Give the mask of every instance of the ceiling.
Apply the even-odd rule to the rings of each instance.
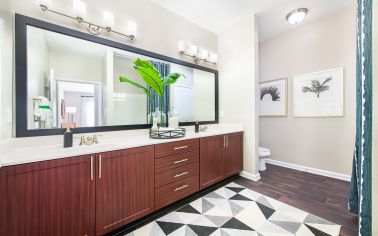
[[[260,42],[290,30],[301,25],[331,14],[334,12],[353,4],[355,0],[189,0],[149,0],[156,4],[183,17],[192,22],[218,35],[242,17],[251,14],[256,14],[258,19],[259,29],[259,34]],[[288,12],[300,7],[305,7],[309,9],[309,13],[302,24],[296,25],[291,25],[284,20]]]

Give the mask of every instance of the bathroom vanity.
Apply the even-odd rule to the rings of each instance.
[[[0,143],[0,193],[4,193],[0,199],[0,235],[14,236],[25,235],[52,235],[56,236],[78,235],[82,236],[103,235],[160,210],[241,171],[243,160],[243,129],[241,125],[219,125],[218,78],[217,70],[158,54],[100,37],[17,14],[15,18],[16,69],[15,130],[16,138]],[[134,69],[133,64],[139,58],[149,62],[162,77],[174,72],[182,74],[177,83],[165,86],[163,99],[147,95],[142,91],[119,82],[122,75],[147,86]],[[158,106],[158,100],[165,114],[177,109],[179,126],[186,126],[186,137],[174,140],[150,139],[148,130],[151,126],[151,116]],[[63,148],[63,131],[67,126],[74,129],[73,148]],[[79,146],[80,136],[86,133],[97,139],[99,144]],[[206,132],[195,133],[191,126],[197,123],[211,125]],[[104,132],[96,137],[93,132]],[[36,67],[34,62],[38,62],[42,66]],[[39,84],[38,88],[29,84]]]
[[[142,217],[161,209],[226,178],[239,173],[242,169],[242,144],[243,136],[242,127],[229,125],[218,125],[207,132],[199,133],[189,132],[185,138],[174,140],[152,140],[146,135],[147,131],[140,131],[132,136],[129,131],[116,132],[116,137],[105,133],[99,143],[91,146],[78,146],[68,149],[53,145],[14,149],[8,153],[3,153],[0,160],[0,192],[8,194],[3,195],[0,202],[1,226],[0,235],[104,235]],[[44,149],[49,153],[40,155]],[[22,142],[32,138],[25,138]]]

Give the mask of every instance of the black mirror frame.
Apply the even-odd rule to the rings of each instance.
[[[131,46],[107,39],[92,35],[68,28],[15,13],[15,64],[16,78],[15,85],[16,125],[16,137],[27,137],[36,136],[57,135],[62,134],[65,130],[60,128],[52,129],[38,129],[32,130],[27,128],[27,26],[31,26],[66,35],[100,44],[134,53],[169,62],[213,73],[215,74],[215,121],[201,121],[200,124],[217,124],[219,121],[219,90],[218,71],[216,70],[166,56]],[[109,126],[87,127],[81,127],[73,129],[75,133],[82,133],[99,132],[125,130],[138,129],[146,129],[152,126],[148,124],[142,124],[138,125],[127,125]],[[196,122],[181,122],[180,126],[194,125]]]

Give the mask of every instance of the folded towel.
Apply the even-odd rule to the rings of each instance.
[[[40,96],[36,98],[35,97],[34,110],[34,116],[35,116],[41,121],[46,121],[47,117],[48,117],[49,113],[51,113],[50,105],[51,105],[49,100],[46,97]]]
[[[53,116],[51,108],[51,104],[49,100],[45,97],[41,96],[37,96],[39,97],[34,98],[34,111],[33,111],[35,118],[42,122],[45,122],[44,127],[45,128],[52,128],[53,126]]]

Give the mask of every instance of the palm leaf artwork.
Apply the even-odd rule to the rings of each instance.
[[[155,68],[148,60],[142,60],[138,57],[133,63],[133,67],[138,73],[150,88],[160,97],[159,101],[163,101],[164,93],[164,87],[174,83],[182,76],[185,77],[183,74],[177,73],[172,73],[165,77],[161,77],[159,72]],[[124,76],[120,76],[119,81],[124,83],[128,83],[138,88],[143,90],[145,94],[149,97],[150,105],[154,97],[149,91],[146,87]],[[163,102],[159,102],[159,107],[162,116],[160,120],[163,120]]]
[[[325,85],[333,79],[331,77],[324,80],[322,84],[319,80],[312,80],[311,83],[311,87],[306,86],[302,88],[302,92],[305,93],[309,92],[310,93],[314,93],[318,96],[316,97],[319,98],[321,93],[326,91],[330,89],[330,85]]]
[[[280,92],[278,87],[276,86],[269,86],[265,87],[262,87],[260,90],[260,100],[262,101],[265,95],[269,94],[270,96],[271,94],[272,101],[277,102],[275,101],[280,101]]]

